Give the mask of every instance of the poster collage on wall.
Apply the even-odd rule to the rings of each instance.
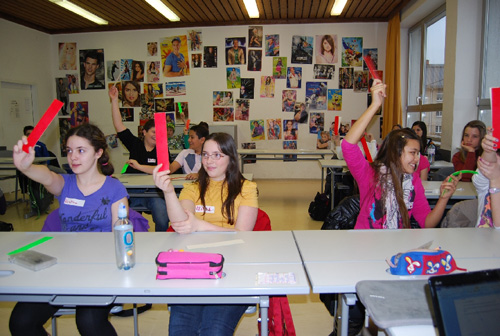
[[[202,30],[187,30],[186,34],[167,37],[146,43],[144,61],[125,58],[105,61],[104,49],[77,50],[77,43],[69,42],[59,43],[59,70],[64,70],[64,76],[56,78],[57,98],[64,103],[59,120],[61,140],[68,129],[89,121],[89,101],[79,101],[78,96],[81,90],[104,90],[114,85],[118,90],[121,114],[123,122],[134,122],[138,115],[140,127],[157,112],[167,112],[167,123],[182,124],[189,118],[189,103],[182,99],[188,89],[181,77],[191,75],[195,68],[217,68],[219,63],[225,62],[227,91],[212,91],[213,122],[247,121],[250,126],[251,141],[271,140],[282,140],[284,149],[296,148],[299,135],[298,123],[308,124],[309,133],[318,134],[317,147],[324,148],[325,139],[329,144],[333,131],[333,125],[325,130],[325,113],[343,110],[342,95],[343,89],[367,94],[367,105],[372,100],[368,90],[372,79],[362,57],[369,57],[378,70],[378,48],[363,48],[363,37],[338,37],[334,34],[310,36],[291,36],[291,55],[286,57],[280,47],[280,34],[264,35],[263,26],[248,26],[248,36],[233,36],[224,38],[224,50],[218,50],[217,46],[204,46]],[[281,99],[283,118],[251,119],[251,103],[252,99]],[[241,68],[254,72],[262,72],[262,63],[272,61],[272,73],[246,78],[241,77]],[[313,65],[313,75],[308,82],[303,76],[303,64]],[[286,82],[286,89],[276,93],[276,82],[282,80]],[[117,146],[116,135],[108,135],[110,146]],[[306,101],[297,101],[299,90],[304,90]],[[338,71],[338,85],[331,86],[335,71]],[[242,148],[255,148],[255,143],[243,143]],[[377,70],[379,76],[383,79],[383,71]]]

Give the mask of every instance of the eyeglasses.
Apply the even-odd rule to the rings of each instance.
[[[209,159],[207,158],[212,158],[212,159],[217,161],[226,156],[227,155],[220,154],[222,153],[217,153],[209,154],[205,152],[203,152],[202,155],[202,159],[207,160]]]

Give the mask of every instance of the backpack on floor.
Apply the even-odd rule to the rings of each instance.
[[[315,195],[314,201],[311,202],[309,206],[308,212],[312,219],[319,221],[324,221],[326,217],[330,210],[330,199],[326,193],[321,193],[317,192],[316,197]]]

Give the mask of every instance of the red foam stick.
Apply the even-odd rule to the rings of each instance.
[[[500,139],[500,87],[498,88],[491,88],[491,102],[492,120],[493,136],[497,138],[498,139]]]
[[[62,102],[55,99],[51,104],[47,110],[39,121],[35,126],[32,132],[27,139],[28,143],[24,145],[22,149],[27,153],[29,153],[29,147],[34,147],[41,137],[47,128],[59,111],[64,104]]]
[[[371,154],[368,147],[365,137],[363,136],[361,139],[361,141],[365,154],[369,163],[373,162],[373,160],[371,156]]]
[[[167,130],[166,113],[162,112],[154,113],[156,140],[157,164],[163,164],[159,171],[169,170],[169,156],[168,141]]]
[[[185,129],[189,130],[190,120],[191,119],[187,119],[185,125]]]
[[[371,75],[374,79],[378,79],[381,80],[381,79],[376,71],[374,63],[371,57],[363,56],[363,58],[369,70]]]
[[[339,116],[335,116],[334,127],[334,134],[337,135],[339,134],[339,128],[340,118]]]

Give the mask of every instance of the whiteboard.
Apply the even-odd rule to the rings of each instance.
[[[34,119],[32,95],[32,85],[1,81],[0,84],[0,115],[2,115],[2,119],[0,123],[0,146],[5,146],[9,149],[12,149],[13,145],[22,137],[24,125],[34,125]]]

